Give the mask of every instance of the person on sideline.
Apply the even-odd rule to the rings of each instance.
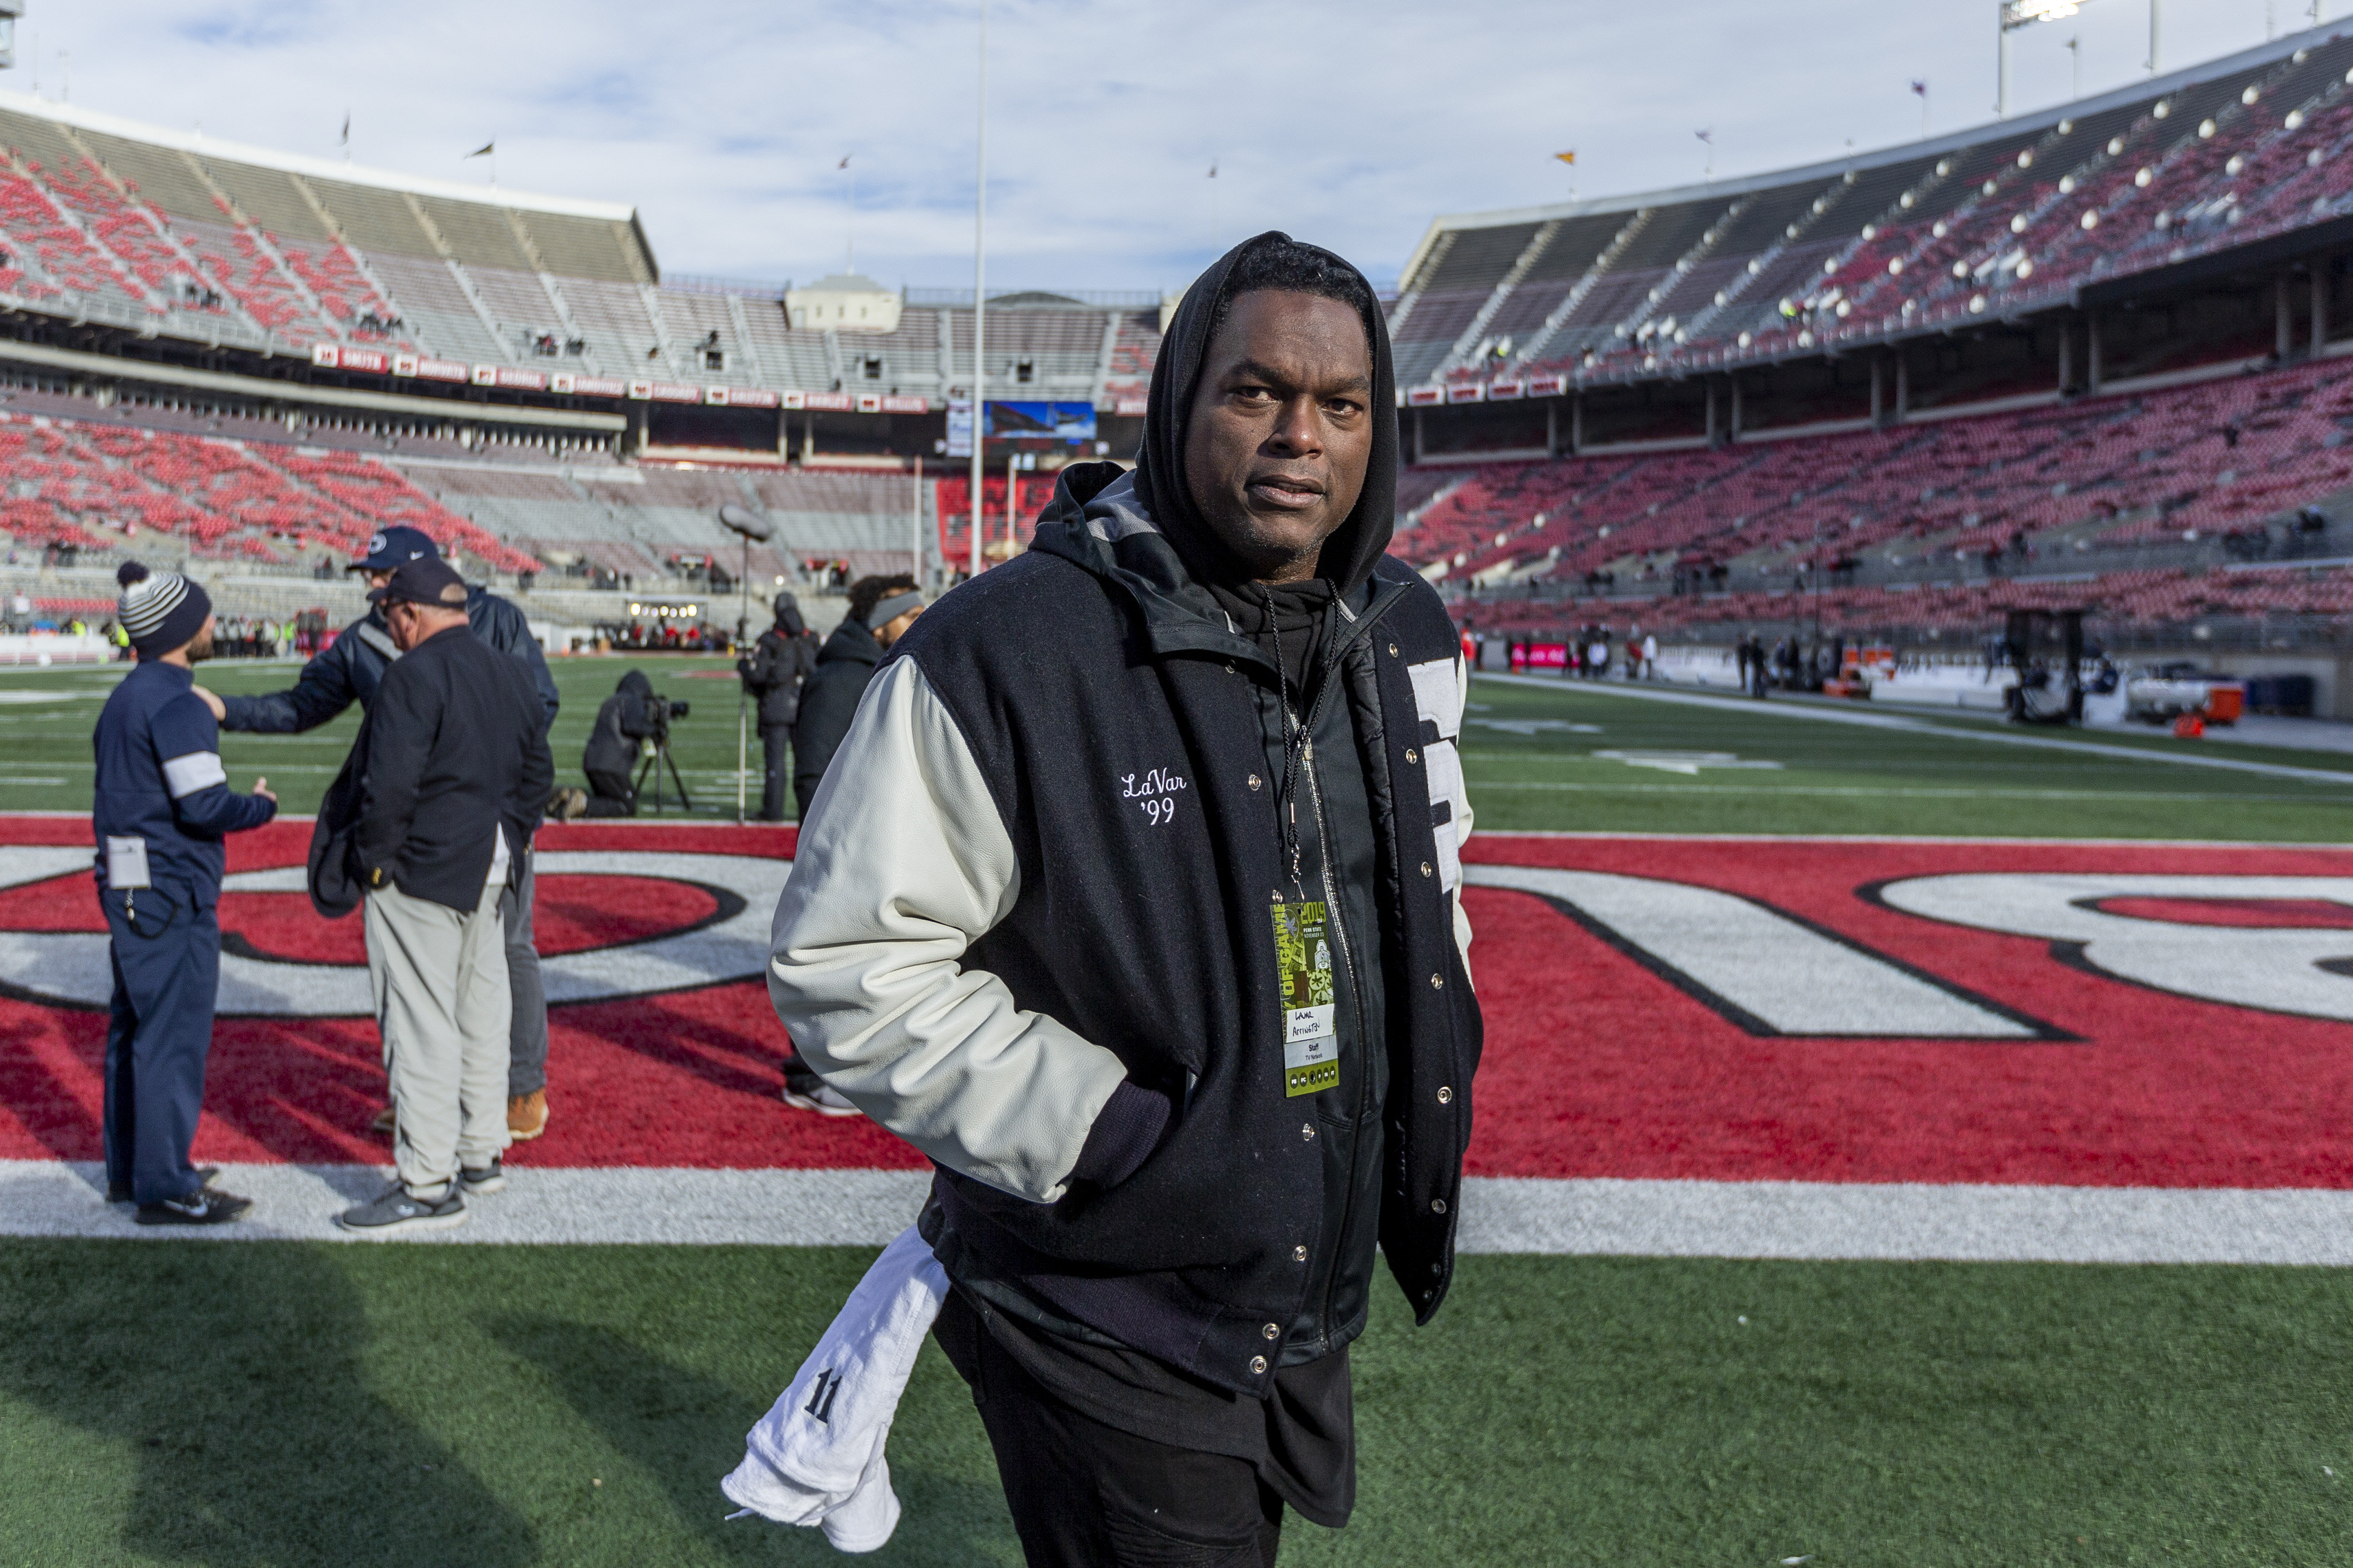
[[[849,726],[867,686],[884,654],[913,624],[925,607],[913,577],[902,575],[862,577],[849,587],[845,617],[818,653],[816,668],[804,689],[793,733],[796,797],[802,818],[806,820],[820,782]]]
[[[1336,1528],[1353,1510],[1356,1447],[1348,1345],[1363,1331],[1382,1258],[1425,1323],[1448,1294],[1481,1031],[1458,896],[1460,844],[1471,826],[1456,749],[1468,674],[1447,610],[1433,587],[1385,551],[1393,531],[1398,423],[1385,320],[1364,277],[1332,253],[1267,233],[1229,252],[1187,290],[1154,368],[1140,462],[1066,467],[1029,552],[948,595],[891,650],[810,806],[774,924],[769,991],[799,1052],[830,1086],[935,1163],[920,1229],[953,1285],[934,1331],[973,1389],[1029,1564],[1272,1564],[1286,1508]]]
[[[110,1202],[133,1202],[138,1224],[208,1225],[235,1219],[251,1206],[248,1199],[209,1188],[214,1171],[191,1166],[190,1149],[201,1109],[218,981],[220,938],[216,914],[227,833],[260,826],[276,815],[276,798],[259,779],[250,796],[231,793],[218,751],[217,726],[207,706],[194,695],[192,665],[212,656],[214,625],[204,588],[182,576],[127,562],[119,569],[118,620],[139,660],[108,697],[94,734],[96,881],[109,931],[112,988],[105,1060],[102,1124]]]
[[[774,601],[775,625],[758,637],[750,655],[737,661],[739,676],[756,706],[756,726],[762,747],[765,769],[760,820],[776,823],[785,820],[786,789],[791,781],[786,751],[800,707],[803,687],[816,665],[816,639],[807,629],[792,594],[783,591]]]
[[[554,776],[538,697],[520,663],[493,650],[469,628],[466,584],[436,556],[406,562],[369,595],[402,657],[385,669],[354,748],[353,777],[364,782],[354,847],[365,895],[365,931],[371,984],[396,1117],[396,1182],[381,1197],[344,1212],[340,1224],[355,1234],[376,1238],[457,1226],[467,1219],[466,1196],[501,1188],[511,1004],[501,915]]]
[[[369,703],[388,668],[400,656],[382,613],[374,607],[306,663],[292,689],[263,695],[219,697],[198,687],[225,730],[260,733],[304,733],[337,718],[353,703]],[[549,1116],[546,1066],[548,1037],[543,981],[533,937],[533,918],[535,884],[530,843],[524,842],[520,876],[501,910],[513,1015],[510,1023],[510,1073],[507,1120],[518,1142],[542,1135]],[[528,674],[543,711],[543,731],[555,722],[560,696],[522,610],[477,584],[467,589],[467,621],[486,645],[515,660]],[[364,555],[345,569],[364,574],[371,589],[383,586],[396,567],[410,561],[441,558],[431,538],[417,529],[395,525],[374,534]],[[373,1125],[380,1135],[393,1132],[389,1106]]]

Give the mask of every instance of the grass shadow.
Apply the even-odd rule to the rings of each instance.
[[[84,1430],[135,1457],[128,1495],[94,1488],[65,1495],[0,1487],[0,1535],[13,1562],[388,1564],[464,1563],[471,1568],[521,1568],[542,1555],[533,1529],[441,1443],[375,1393],[365,1363],[371,1331],[359,1290],[322,1249],[275,1243],[186,1246],[122,1241],[8,1241],[0,1270],[0,1396]]]

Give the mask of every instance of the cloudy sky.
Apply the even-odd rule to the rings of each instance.
[[[1570,175],[1550,154],[1576,148],[1581,195],[1639,191],[1700,179],[1712,131],[1718,176],[1757,172],[1916,138],[1922,123],[1910,79],[1927,79],[1934,132],[1989,120],[1994,90],[1993,0],[994,0],[989,34],[990,287],[1176,288],[1196,273],[1215,243],[1277,226],[1348,253],[1377,279],[1393,278],[1433,215],[1564,199]],[[978,1],[405,0],[29,0],[10,87],[138,119],[294,152],[336,157],[347,110],[355,161],[440,178],[487,179],[488,163],[461,155],[495,137],[500,181],[516,188],[636,203],[666,270],[782,280],[839,269],[849,238],[849,155],[855,178],[857,266],[891,285],[970,286]],[[2148,49],[2148,0],[2086,0],[2079,16],[2015,35],[2014,104],[2029,108],[2066,99],[2077,60],[2085,94],[2137,80]],[[2225,54],[2310,22],[2306,0],[2163,0],[2168,68]]]

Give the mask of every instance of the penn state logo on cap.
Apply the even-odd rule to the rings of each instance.
[[[351,563],[349,570],[374,572],[391,571],[408,562],[440,558],[438,550],[430,537],[419,530],[403,525],[395,525],[379,531],[372,535],[362,558]]]

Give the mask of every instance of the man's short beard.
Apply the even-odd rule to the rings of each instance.
[[[206,661],[215,657],[215,639],[212,634],[208,631],[202,633],[186,646],[186,657],[191,664]]]

